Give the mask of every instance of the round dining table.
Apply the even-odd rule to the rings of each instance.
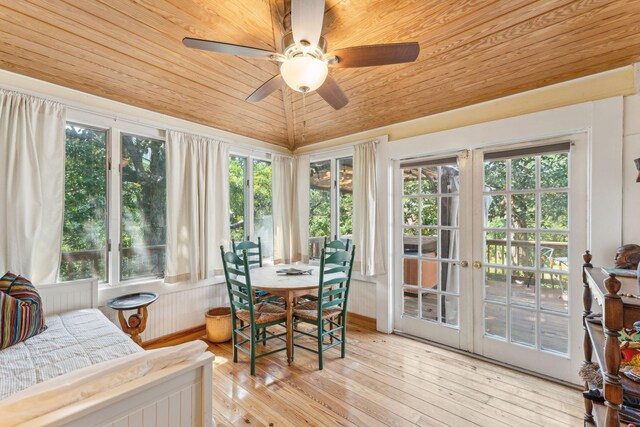
[[[287,359],[289,364],[292,364],[293,334],[293,311],[298,297],[311,294],[317,295],[319,280],[319,267],[307,265],[281,265],[259,267],[251,270],[251,284],[254,289],[258,289],[283,298],[286,302],[287,324],[286,328],[287,346]],[[294,268],[300,270],[310,271],[312,274],[291,275],[279,274],[278,271],[286,270],[290,268]]]

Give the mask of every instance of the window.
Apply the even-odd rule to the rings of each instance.
[[[262,251],[263,259],[273,259],[273,229],[272,206],[272,166],[270,161],[249,156],[245,157],[236,155],[230,156],[229,176],[230,218],[231,238],[237,242],[249,238],[254,241],[260,238],[262,245]]]
[[[126,280],[163,278],[165,270],[166,234],[166,163],[165,142],[160,139],[121,133],[116,129],[108,130],[72,123],[66,125],[65,202],[62,254],[58,281],[65,281],[96,277],[102,282],[108,282],[114,285]]]
[[[107,215],[108,211],[107,200],[107,131],[68,123],[66,127],[65,202],[62,251],[59,280],[65,281],[96,277],[101,281],[107,281],[107,246],[108,226]]]
[[[309,255],[312,260],[320,257],[324,239],[332,240],[339,239],[346,241],[352,239],[352,218],[353,214],[352,183],[352,157],[341,158],[310,162],[310,192],[309,219],[310,223],[309,234]]]
[[[246,158],[235,156],[231,156],[229,166],[230,205],[230,216],[231,238],[236,241],[241,241],[245,239],[245,227],[246,207],[245,202],[246,198],[245,194]]]
[[[272,167],[269,161],[253,159],[253,200],[254,236],[260,237],[262,245],[262,252],[263,258],[273,259],[273,228],[272,205]]]
[[[121,220],[121,260],[120,276],[121,280],[148,277],[164,278],[166,239],[166,158],[164,141],[130,135],[123,135],[121,142],[122,163]]]

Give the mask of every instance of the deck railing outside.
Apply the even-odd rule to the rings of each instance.
[[[159,278],[164,277],[166,245],[154,245],[152,246],[125,248],[121,249],[121,274],[122,280],[143,277],[152,277]],[[92,277],[97,277],[106,280],[106,250],[85,250],[83,251],[70,251],[61,253],[60,281],[66,281]]]

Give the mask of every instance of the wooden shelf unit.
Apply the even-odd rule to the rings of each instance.
[[[583,273],[583,304],[584,348],[585,362],[592,362],[594,354],[603,376],[603,387],[606,404],[597,403],[585,398],[585,425],[594,425],[598,427],[615,427],[628,425],[619,421],[619,411],[625,394],[640,397],[640,385],[619,373],[621,356],[618,337],[622,328],[631,328],[634,322],[640,320],[640,299],[619,296],[620,292],[637,295],[640,290],[636,278],[619,278],[612,274],[608,275],[600,268],[594,267],[591,263],[592,255],[587,251],[584,256]],[[592,301],[596,301],[602,312],[602,320],[598,322],[592,319]],[[585,391],[595,387],[590,384],[584,383]]]

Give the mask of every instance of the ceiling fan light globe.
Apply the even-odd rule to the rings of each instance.
[[[294,90],[301,92],[307,92],[317,90],[324,82],[328,73],[328,68],[325,62],[316,58],[309,56],[299,56],[288,59],[281,64],[280,71],[286,84]]]

